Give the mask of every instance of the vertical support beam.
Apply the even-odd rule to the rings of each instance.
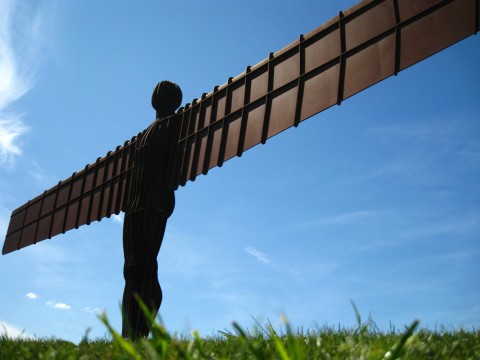
[[[294,126],[297,127],[300,121],[301,115],[302,106],[304,89],[304,85],[305,63],[305,52],[304,35],[302,34],[299,38],[299,43],[298,48],[300,60],[300,68],[298,82],[298,89],[296,106],[294,122]]]
[[[34,241],[32,242],[36,245],[38,232],[40,221],[37,221],[35,229]],[[47,193],[47,190],[45,190],[42,197],[41,202],[39,213],[39,216],[42,212],[43,206],[45,198],[45,194]]]
[[[22,226],[20,230],[20,234],[18,240],[18,251],[21,247],[21,241],[25,224],[26,217],[29,206],[30,206],[31,200],[29,200],[26,205],[25,209],[23,213],[24,213],[23,218],[21,222]],[[53,219],[53,217],[51,218]],[[53,222],[53,220],[51,221]]]
[[[475,36],[479,30],[480,32],[480,0],[476,0],[475,7],[475,12],[476,16],[475,21]]]
[[[241,157],[243,153],[246,134],[248,114],[248,112],[245,105],[250,103],[251,78],[251,67],[247,66],[243,79],[244,85],[243,83],[244,89],[244,98],[242,112],[241,122],[240,133],[237,151],[237,156]]]
[[[57,185],[57,188],[55,192],[55,198],[53,208],[50,225],[49,234],[48,238],[51,238],[52,234],[55,211],[56,207],[57,209],[58,193],[59,195],[61,181],[59,181]]]
[[[397,75],[400,70],[401,48],[401,29],[400,24],[401,22],[399,9],[398,0],[393,0],[395,16],[395,60],[394,75],[397,76]]]
[[[231,76],[228,80],[226,90],[226,101],[224,117],[223,124],[222,135],[218,162],[218,166],[221,167],[225,159],[225,152],[228,136],[228,121],[227,117],[230,113],[231,107],[231,99],[232,95],[231,86],[233,79]]]
[[[92,218],[91,216],[92,208],[94,200],[93,196],[96,185],[98,172],[98,163],[99,165],[100,158],[97,158],[94,173],[92,185],[92,194],[89,203],[89,205],[87,217],[87,223],[85,224],[89,225],[91,223],[90,219]]]
[[[75,229],[78,229],[80,216],[82,209],[82,203],[83,203],[82,199],[82,195],[84,192],[85,186],[85,182],[87,171],[88,165],[86,165],[83,171],[82,178],[81,193],[80,193],[78,209],[76,217],[75,225]]]
[[[340,45],[341,53],[339,59],[339,82],[338,86],[337,105],[341,105],[342,100],[343,102],[344,94],[345,71],[346,69],[346,54],[345,56],[346,48],[346,41],[345,26],[344,15],[342,11],[340,11],[338,17],[338,24],[340,35],[340,41],[341,47]]]
[[[270,120],[271,108],[272,102],[272,98],[271,94],[273,89],[274,75],[274,55],[272,51],[269,55],[268,68],[268,85],[266,98],[265,103],[265,116],[263,125],[261,143],[265,144],[268,137],[268,132]]]
[[[207,140],[206,151],[204,163],[202,171],[202,174],[206,175],[208,172],[211,159],[211,154],[213,146],[214,134],[213,128],[211,125],[216,121],[217,111],[218,108],[217,103],[218,99],[217,98],[218,86],[215,86],[211,98],[211,109],[208,129]]]

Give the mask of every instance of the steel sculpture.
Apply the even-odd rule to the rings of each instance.
[[[141,317],[133,295],[135,291],[154,312],[158,311],[162,296],[158,282],[156,257],[162,240],[166,222],[174,207],[174,191],[202,174],[249,149],[286,129],[299,123],[392,75],[477,32],[479,28],[480,0],[364,0],[282,49],[220,86],[175,112],[181,101],[181,92],[174,83],[164,82],[157,85],[151,103],[157,111],[157,119],[150,127],[80,171],[13,211],[2,252],[6,254],[105,217],[125,211],[124,242],[126,287],[123,299],[124,322],[122,335],[129,336],[128,325],[132,336],[148,335],[148,325]]]

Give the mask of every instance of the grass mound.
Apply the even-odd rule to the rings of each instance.
[[[151,336],[133,341],[123,338],[110,324],[106,315],[101,315],[100,319],[108,329],[111,339],[90,340],[87,336],[77,345],[57,339],[43,339],[37,340],[11,339],[6,336],[0,337],[0,359],[188,359],[336,359],[375,359],[380,360],[405,359],[480,359],[480,332],[459,330],[455,331],[439,331],[417,330],[419,322],[415,321],[401,332],[394,329],[388,332],[379,332],[372,320],[363,323],[354,305],[357,318],[357,326],[352,329],[335,329],[328,327],[305,332],[301,330],[293,331],[287,321],[281,333],[276,332],[271,325],[264,327],[257,323],[257,327],[252,331],[244,329],[238,323],[233,323],[231,332],[219,332],[219,336],[202,338],[197,332],[185,337],[171,336],[161,323],[146,314],[152,321]]]

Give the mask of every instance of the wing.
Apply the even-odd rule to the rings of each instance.
[[[176,188],[232,158],[288,128],[332,106],[382,80],[477,32],[479,28],[479,0],[365,0],[294,42],[244,72],[181,110],[174,117],[176,131],[168,172],[171,188]],[[8,253],[96,220],[118,213],[125,208],[136,138],[135,137],[105,156],[14,211],[12,215],[2,253]]]
[[[60,182],[55,186],[13,211],[2,251],[5,254],[36,243],[93,221],[119,213],[124,208],[126,200],[126,191],[133,163],[133,152],[137,138],[136,136],[122,146],[118,146],[115,151],[107,153],[106,157],[98,158],[96,162],[87,166],[67,179]]]
[[[212,168],[235,156],[241,156],[243,152],[288,128],[332,106],[382,80],[477,32],[479,28],[479,0],[368,0],[363,1],[279,51],[270,54],[269,58],[247,69],[241,74],[186,107],[181,114],[182,125],[173,163],[176,170],[172,171],[171,186],[177,188]]]

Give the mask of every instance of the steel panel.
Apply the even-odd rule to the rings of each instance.
[[[43,204],[41,212],[41,216],[42,216],[51,212],[52,212],[55,206],[56,192],[52,191],[54,192],[49,192],[49,194],[45,196],[44,201],[43,199]]]
[[[347,98],[384,79],[394,74],[395,70],[395,35],[391,35],[361,51],[352,55],[346,59],[345,80],[343,98]]]
[[[232,88],[231,97],[231,105],[230,112],[234,112],[242,107],[243,107],[244,103],[245,91],[245,87],[242,83],[241,85],[237,85],[237,87],[233,89]]]
[[[258,71],[256,71],[254,76],[252,76],[251,81],[250,101],[254,101],[260,98],[265,95],[268,91],[268,67],[264,67]]]
[[[315,36],[310,39],[305,46],[305,71],[308,72],[313,70],[339,57],[341,53],[340,38],[340,33],[337,26],[333,26],[324,31],[320,32],[320,37]]]
[[[67,209],[67,213],[65,221],[65,225],[63,231],[64,232],[65,232],[72,229],[76,227],[77,215],[78,215],[80,199],[77,199],[70,202],[69,203]]]
[[[337,100],[339,71],[339,65],[335,65],[317,75],[305,80],[303,94],[302,108],[300,120],[304,120],[336,104]]]
[[[267,105],[263,104],[255,108],[248,112],[247,119],[246,135],[244,145],[244,150],[247,150],[261,142],[266,106]]]
[[[370,7],[366,7],[366,11],[359,12],[350,19],[348,17],[345,23],[346,41],[346,51],[351,50],[360,45],[395,27],[396,23],[394,5],[392,0],[381,2],[376,6]],[[345,16],[348,16],[348,11],[345,11]]]
[[[280,61],[274,65],[273,77],[273,90],[277,89],[293,80],[297,79],[300,75],[300,57],[298,52],[285,58],[281,58],[277,61]]]
[[[64,223],[66,212],[66,207],[64,207],[57,210],[53,213],[53,218],[51,230],[51,236],[53,236],[57,234],[63,233]],[[22,235],[22,241],[24,237]]]
[[[207,139],[208,132],[204,131],[204,132],[200,134],[197,138],[197,146],[195,158],[196,165],[195,167],[194,176],[196,176],[202,173],[203,171],[205,158],[206,154],[207,144]]]
[[[229,119],[226,130],[227,135],[224,155],[222,161],[226,161],[233,157],[237,155],[238,146],[239,142],[241,125],[241,119],[240,115]]]
[[[31,245],[35,243],[35,238],[37,223],[31,223],[22,229],[20,242],[19,247],[19,248],[23,248],[27,246]]]
[[[208,165],[208,169],[215,167],[218,163],[219,161],[219,157],[221,146],[222,137],[223,129],[223,122],[221,122],[211,127],[211,132],[213,132],[213,134],[211,134],[212,138],[212,144],[210,152],[208,154],[210,159]]]
[[[52,215],[47,215],[49,216],[44,217],[39,220],[37,232],[35,241],[38,242],[45,239],[49,238],[51,223],[52,219]]]
[[[401,36],[402,41],[401,52],[401,68],[402,70],[424,59],[464,38],[473,32],[475,28],[475,1],[469,0],[457,0],[450,3],[436,11],[410,24],[402,29]]]
[[[399,0],[398,3],[399,10],[401,21],[405,21],[410,19],[424,11],[429,9],[437,5],[446,2],[443,0]]]
[[[270,120],[268,130],[268,137],[271,137],[288,128],[293,126],[294,118],[295,115],[298,87],[293,87],[293,88],[275,97],[272,102],[271,109]]]

